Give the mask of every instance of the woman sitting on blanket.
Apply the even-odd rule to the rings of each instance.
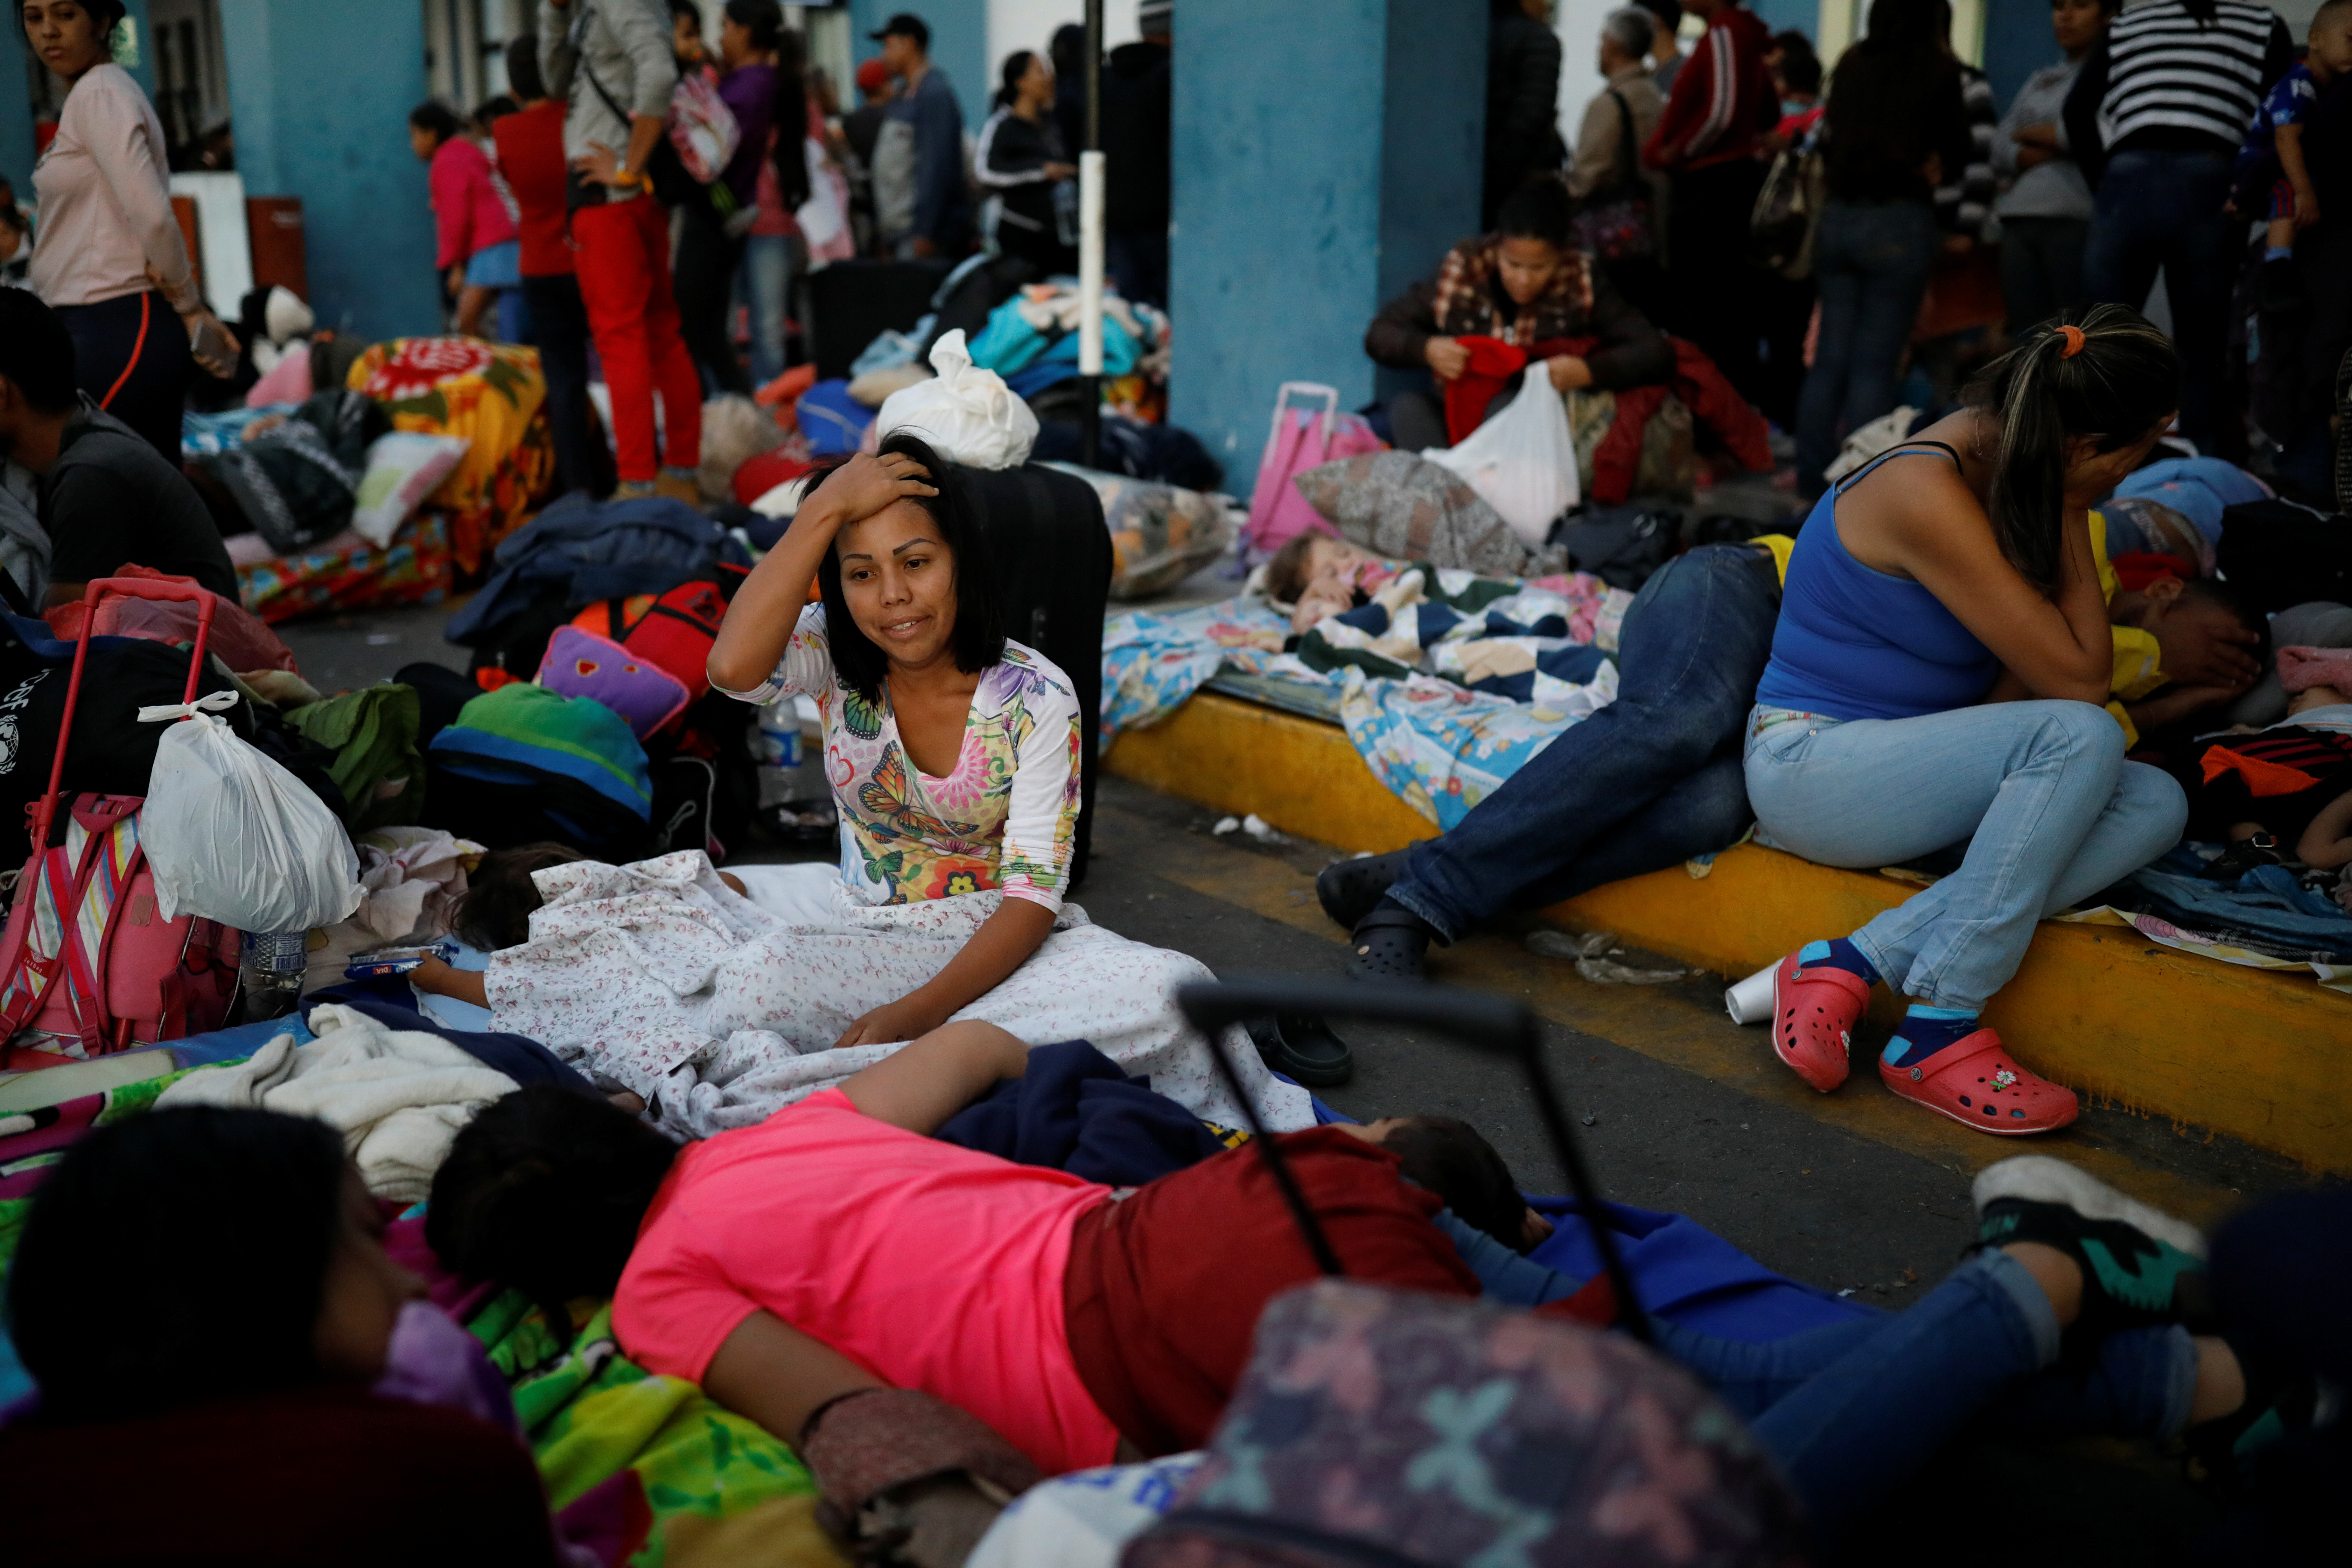
[[[1482,374],[1467,338],[1487,338],[1542,359],[1554,387],[1564,393],[1588,387],[1616,391],[1667,383],[1676,369],[1675,350],[1653,323],[1616,291],[1608,276],[1574,240],[1571,202],[1565,184],[1556,175],[1533,178],[1502,203],[1496,233],[1462,242],[1447,254],[1436,275],[1383,307],[1365,332],[1364,350],[1380,365],[1433,374],[1442,392],[1406,391],[1392,397],[1387,408],[1396,448],[1414,451],[1452,446],[1448,419],[1475,428],[1490,412],[1505,380]],[[1568,351],[1579,340],[1591,342],[1581,353]],[[1475,409],[1462,406],[1474,395],[1482,399]]]
[[[753,1121],[954,1018],[988,1018],[1038,1044],[1082,1037],[1196,1113],[1228,1126],[1244,1120],[1172,1002],[1180,985],[1211,977],[1195,959],[1112,935],[1064,900],[1079,804],[1079,705],[1063,671],[1003,634],[983,541],[951,468],[904,432],[828,474],[737,595],[708,661],[715,687],[754,703],[807,694],[823,717],[826,771],[845,830],[843,862],[819,910],[778,917],[721,885],[698,852],[614,868],[590,861],[535,868],[527,942],[497,953],[478,979],[428,963],[416,983],[489,1005],[499,1027],[538,1039],[652,1105],[673,1131],[697,1136]],[[1270,1127],[1311,1125],[1307,1093],[1275,1080],[1246,1047],[1234,1059]],[[812,577],[824,603],[803,606]]]
[[[1813,509],[1788,565],[1772,655],[1758,690],[1744,756],[1747,791],[1759,824],[1776,845],[1826,865],[1877,868],[1965,843],[1961,868],[1846,936],[1809,943],[1778,968],[1772,1028],[1776,1053],[1811,1087],[1827,1093],[1845,1080],[1852,1034],[1879,981],[1915,1001],[1881,1058],[1880,1077],[1895,1093],[1988,1133],[2044,1132],[2076,1119],[2076,1096],[2020,1068],[1978,1015],[2019,968],[2038,921],[2117,881],[2179,843],[2187,814],[2181,787],[2158,769],[2125,761],[2125,733],[2106,710],[2116,652],[2088,525],[2088,506],[2136,469],[2171,420],[2181,369],[2170,340],[2128,307],[2104,304],[2032,331],[1979,378],[1966,406],[1840,480]]]
[[[20,1356],[39,1387],[34,1402],[0,1414],[0,1474],[17,1479],[6,1490],[8,1561],[21,1564],[152,1563],[555,1564],[559,1557],[533,1457],[511,1432],[512,1412],[473,1338],[420,1297],[423,1285],[384,1254],[382,1216],[331,1127],[310,1118],[210,1107],[153,1110],[93,1131],[68,1152],[33,1198],[8,1279],[7,1315]],[[126,1469],[125,1455],[170,1456]]]
[[[648,1369],[701,1382],[712,1397],[795,1445],[845,1518],[889,1514],[896,1487],[965,1471],[1007,1491],[1038,1477],[1202,1445],[1233,1392],[1266,1301],[1317,1277],[1317,1267],[1255,1148],[1231,1149],[1127,1194],[927,1136],[1028,1060],[1024,1043],[987,1025],[958,1024],[766,1121],[683,1150],[589,1095],[538,1087],[499,1100],[462,1133],[435,1184],[425,1235],[446,1268],[557,1302],[609,1293],[623,1349]],[[1657,1343],[1748,1419],[1825,1530],[1864,1510],[1980,1412],[2011,1431],[2098,1430],[2165,1438],[2241,1406],[2245,1385],[2231,1348],[2181,1326],[2204,1246],[2196,1232],[2053,1160],[2005,1162],[1978,1181],[1981,1241],[1971,1258],[1909,1312],[1862,1317],[1766,1345],[1727,1342],[1661,1321]],[[1578,1286],[1454,1218],[1407,1171],[1430,1172],[1409,1120],[1283,1134],[1295,1179],[1350,1279],[1458,1297],[1487,1294],[1529,1307],[1565,1300]],[[846,1494],[826,1474],[835,1456],[877,1456]],[[1475,1152],[1439,1186],[1490,1189]],[[1507,1234],[1526,1214],[1506,1204],[1486,1224]],[[992,1509],[959,1482],[971,1525]]]

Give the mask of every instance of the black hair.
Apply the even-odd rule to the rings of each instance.
[[[467,942],[488,952],[518,946],[529,941],[529,916],[544,902],[532,879],[533,872],[586,858],[581,851],[561,843],[541,842],[486,854],[467,878],[467,890],[454,912],[453,927]]]
[[[40,1388],[46,1417],[70,1422],[119,1420],[237,1394],[299,1387],[317,1380],[316,1329],[340,1225],[347,1163],[340,1133],[320,1121],[257,1110],[193,1107],[152,1110],[94,1131],[69,1150],[35,1195],[7,1284],[8,1323],[23,1363]]]
[[[930,516],[952,560],[956,612],[949,645],[959,671],[977,674],[1003,659],[1005,639],[992,554],[959,471],[920,437],[902,429],[882,439],[879,452],[908,455],[927,471],[939,494],[909,498]],[[869,702],[879,702],[888,666],[887,656],[857,628],[845,596],[836,549],[828,549],[819,562],[818,576],[833,662],[841,681]]]
[[[436,100],[427,100],[412,109],[407,122],[413,127],[427,131],[435,136],[437,143],[445,143],[461,134],[462,123],[457,113],[446,105]]]
[[[97,34],[100,47],[110,62],[113,58],[112,44],[114,33],[125,17],[127,9],[124,0],[77,0],[83,9],[90,15],[97,25]],[[20,32],[25,37],[30,53],[29,26],[25,21],[22,4],[11,0],[18,17]]]
[[[539,58],[539,40],[535,32],[524,32],[510,40],[505,51],[506,70],[510,90],[519,100],[538,101],[549,98]]]
[[[1988,508],[1996,538],[2011,564],[2035,586],[2050,592],[2058,581],[2063,542],[2064,448],[2068,437],[2096,437],[2100,453],[2137,444],[2179,405],[2181,363],[2172,341],[2130,306],[2103,304],[2064,311],[2055,321],[2029,331],[2011,350],[1981,371],[1966,391],[1966,402],[1993,416],[2001,428]],[[2068,327],[2079,331],[2083,347],[2067,357]]]
[[[2183,11],[2201,27],[2210,27],[2218,18],[2218,0],[2181,0]]]
[[[750,31],[752,49],[777,55],[775,88],[772,103],[772,123],[776,131],[771,155],[778,178],[780,204],[789,212],[805,204],[811,195],[805,150],[807,112],[804,52],[801,35],[787,28],[779,0],[727,0],[724,9],[729,19]]]
[[[697,37],[701,36],[703,21],[700,6],[696,0],[669,0],[668,8],[674,22],[678,18],[687,18],[693,21]]]
[[[493,127],[498,120],[520,111],[521,106],[510,93],[502,93],[491,97],[478,107],[471,117],[475,125],[486,132]]]
[[[1307,584],[1307,563],[1317,539],[1331,537],[1314,530],[1302,530],[1281,546],[1266,564],[1265,591],[1271,599],[1279,603],[1295,603]]]
[[[1528,1205],[1504,1160],[1475,1128],[1453,1117],[1428,1116],[1405,1119],[1390,1130],[1382,1141],[1383,1146],[1400,1157],[1403,1176],[1441,1197],[1455,1216],[1517,1252],[1527,1250],[1524,1219]]]
[[[1571,244],[1573,205],[1564,182],[1554,174],[1538,174],[1528,179],[1502,202],[1496,223],[1500,238],[1538,238],[1563,250]]]
[[[1671,37],[1679,27],[1683,14],[1683,9],[1678,0],[1635,0],[1636,4],[1657,18],[1664,31]]]
[[[1941,49],[1950,29],[1948,0],[1874,0],[1868,11],[1865,35],[1853,47],[1864,58],[1921,49]]]
[[[1075,79],[1083,72],[1087,52],[1087,30],[1081,24],[1066,24],[1055,29],[1049,45],[1048,55],[1057,77],[1066,80]]]
[[[993,98],[998,107],[1011,109],[1018,100],[1021,80],[1026,75],[1032,61],[1036,58],[1034,51],[1018,50],[1008,56],[1001,66],[1000,85]]]
[[[2240,586],[2218,578],[2190,577],[2180,580],[2182,599],[2202,601],[2232,615],[2241,625],[2262,639],[2255,657],[2267,659],[2270,636],[2269,616]]]
[[[77,405],[76,349],[74,342],[61,317],[28,289],[0,288],[0,372],[35,408],[49,415],[71,411]],[[12,211],[11,220],[21,222]]]
[[[1770,39],[1770,47],[1782,52],[1777,72],[1790,91],[1811,95],[1820,92],[1822,73],[1821,62],[1804,33],[1790,29],[1777,35]]]
[[[576,1298],[611,1296],[620,1280],[644,1217],[676,1156],[677,1147],[662,1133],[594,1093],[542,1082],[493,1101],[457,1134],[432,1183],[425,1237],[443,1267],[465,1277],[492,1280],[520,1289],[541,1309],[559,1338],[569,1338],[568,1303]]]

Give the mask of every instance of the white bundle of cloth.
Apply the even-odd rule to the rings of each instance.
[[[279,1035],[245,1062],[200,1069],[169,1086],[157,1100],[158,1108],[197,1105],[250,1108],[318,1118],[339,1130],[371,1193],[404,1204],[423,1201],[457,1134],[482,1107],[519,1088],[510,1077],[488,1068],[460,1047],[433,1034],[393,1030],[346,1006],[326,1003],[308,1016],[315,1041],[298,1047],[291,1033]]]

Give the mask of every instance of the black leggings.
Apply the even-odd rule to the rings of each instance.
[[[182,419],[193,363],[187,330],[163,294],[152,290],[88,305],[62,307],[56,310],[75,342],[77,387],[149,441],[176,470],[182,466]]]
[[[704,196],[682,206],[683,223],[673,281],[682,335],[698,369],[707,374],[720,393],[751,394],[750,379],[736,353],[729,327],[734,279],[746,250],[745,239],[728,236],[721,219]]]
[[[599,497],[610,494],[615,483],[615,462],[598,425],[588,393],[590,327],[575,275],[524,276],[521,287],[530,319],[530,340],[538,349],[546,383],[546,404],[556,456],[560,489],[565,494],[583,490]]]

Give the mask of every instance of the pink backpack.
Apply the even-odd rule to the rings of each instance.
[[[1331,461],[1384,449],[1384,446],[1360,415],[1339,413],[1338,390],[1319,384],[1293,382],[1279,387],[1272,428],[1252,494],[1246,538],[1252,560],[1269,558],[1295,535],[1310,531],[1336,536],[1336,530],[1315,511],[1292,481],[1300,474]],[[1288,406],[1294,393],[1323,401],[1322,409]]]
[[[0,936],[0,1064],[20,1047],[77,1059],[214,1030],[225,1020],[237,986],[240,931],[187,914],[167,921],[159,918],[152,878],[139,841],[140,797],[81,794],[72,801],[64,830],[54,844],[64,764],[97,607],[106,595],[191,601],[198,607],[184,702],[194,701],[216,604],[215,595],[184,580],[111,578],[89,583],[76,654],[47,791],[32,810],[32,855],[16,877],[15,901]]]
[[[537,684],[564,696],[592,699],[619,715],[641,742],[677,718],[688,705],[692,694],[677,677],[649,658],[605,637],[572,624],[559,627],[550,639],[537,675]]]

